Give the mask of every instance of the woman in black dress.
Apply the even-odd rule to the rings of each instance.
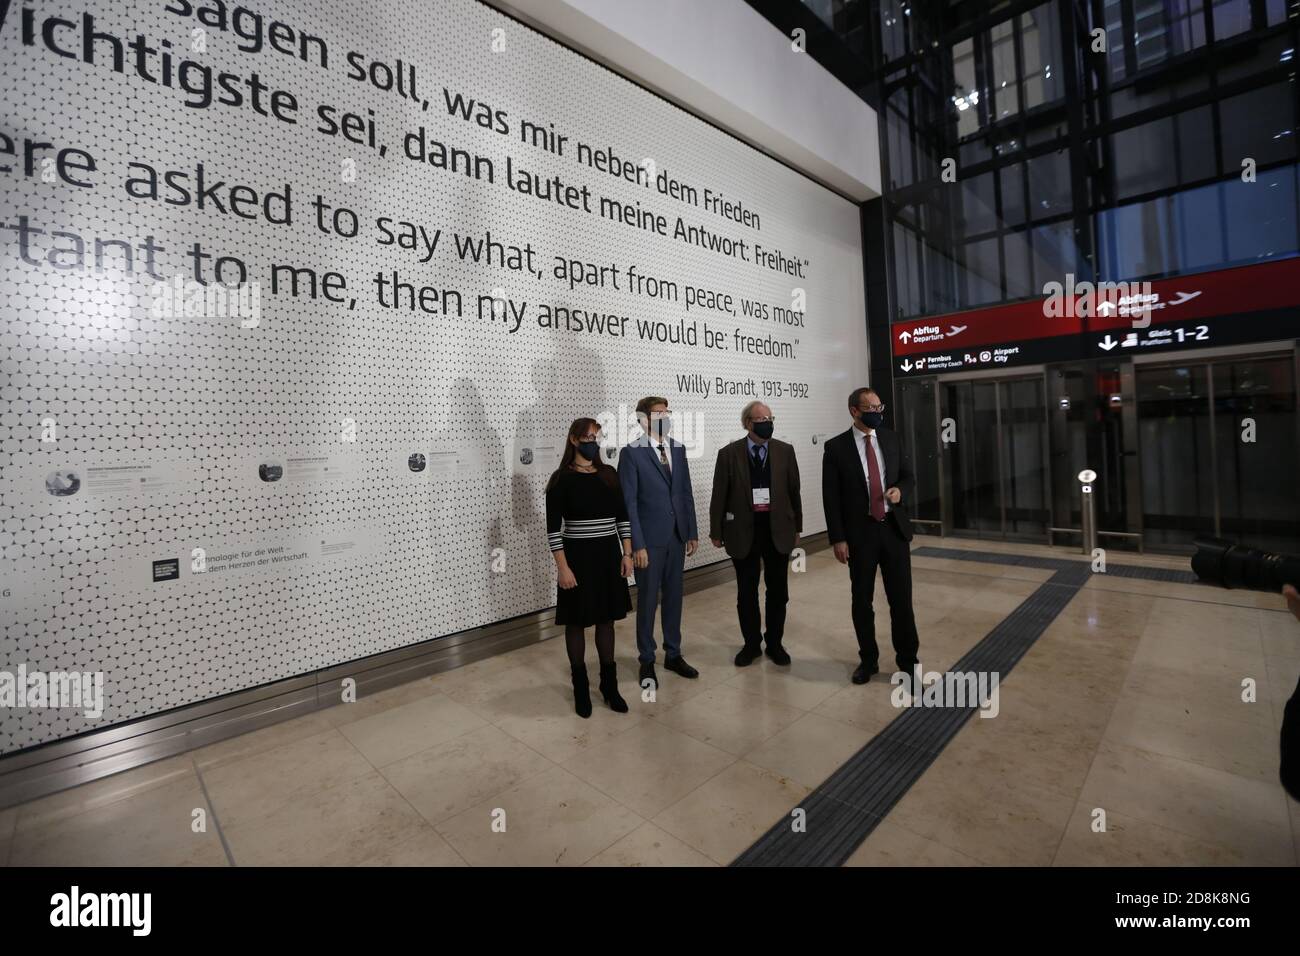
[[[580,418],[571,425],[559,469],[550,477],[546,490],[548,544],[557,565],[558,579],[556,622],[565,626],[566,646],[572,673],[575,711],[585,719],[593,712],[585,661],[585,627],[595,626],[595,641],[600,662],[600,694],[615,712],[628,712],[628,705],[618,693],[614,652],[614,621],[624,619],[631,607],[627,578],[633,573],[630,526],[616,470],[600,460],[599,424],[592,418]]]

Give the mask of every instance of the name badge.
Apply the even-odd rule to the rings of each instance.
[[[752,488],[753,500],[753,510],[758,511],[770,511],[770,488]]]

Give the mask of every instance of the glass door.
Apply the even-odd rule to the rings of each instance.
[[[999,417],[1004,534],[1013,537],[1045,537],[1049,523],[1049,483],[1045,463],[1047,459],[1047,424],[1043,379],[1037,377],[996,383],[999,390]]]
[[[951,497],[952,526],[954,531],[1000,537],[1002,533],[1001,480],[997,440],[998,432],[996,383],[988,380],[945,383],[945,417],[953,420],[956,438],[948,447],[949,474],[952,492]]]
[[[1136,393],[1143,503],[1143,541],[1149,547],[1189,547],[1197,535],[1216,534],[1210,415],[1209,364],[1202,362],[1157,367],[1141,366],[1136,369]]]
[[[911,457],[916,485],[914,499],[911,505],[911,519],[921,532],[941,534],[940,445],[936,387],[935,379],[900,380],[895,384],[896,404],[894,416],[904,448]]]
[[[1136,370],[1144,539],[1151,546],[1188,550],[1199,535],[1223,536],[1252,547],[1293,552],[1300,548],[1300,496],[1297,492],[1297,399],[1294,355],[1229,357],[1157,366],[1139,366]]]
[[[1298,470],[1295,367],[1291,356],[1216,361],[1211,367],[1214,437],[1219,512],[1218,533],[1252,547],[1293,552],[1300,551],[1300,478]]]
[[[957,440],[947,447],[947,478],[950,489],[952,531],[981,537],[1046,539],[1050,516],[1047,459],[1047,419],[1042,376],[1003,380],[977,379],[942,383],[944,417],[951,418]]]

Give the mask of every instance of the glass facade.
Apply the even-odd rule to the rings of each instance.
[[[1297,183],[1295,48],[1297,20],[1283,2],[1153,2],[1149,0],[984,5],[995,9],[962,23],[975,4],[932,4],[927,13],[895,0],[860,1],[879,24],[878,106],[882,114],[884,183],[894,290],[894,320],[1041,296],[1044,284],[1068,272],[1081,279],[1115,281],[1151,279],[1300,253]],[[1256,181],[1242,182],[1248,165]]]
[[[1300,256],[1300,96],[1295,72],[1300,0],[931,0],[750,0],[779,27],[804,26],[810,52],[872,105],[879,115],[882,197],[863,206],[868,263],[883,263],[867,292],[873,383],[892,391],[894,421],[919,464],[917,515],[931,531],[1078,544],[1081,524],[1078,471],[1095,469],[1098,524],[1106,546],[1186,550],[1198,536],[1213,534],[1300,554],[1298,350],[1300,307],[1275,317],[1269,341],[1193,352],[1101,352],[1030,367],[919,375],[885,354],[899,323],[1041,299],[1048,283],[1156,281]]]

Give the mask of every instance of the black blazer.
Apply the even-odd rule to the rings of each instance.
[[[729,556],[739,559],[747,557],[753,548],[754,526],[748,445],[743,437],[720,448],[715,468],[710,509],[710,537],[722,541]],[[795,546],[795,535],[802,532],[802,509],[799,472],[794,447],[773,437],[767,442],[771,477],[770,532],[774,548],[780,553],[789,554]]]
[[[851,541],[864,535],[870,518],[870,499],[868,485],[856,444],[856,426],[826,441],[822,474],[823,486],[823,501],[829,541],[833,544],[843,541]],[[902,492],[899,504],[889,504],[885,521],[893,520],[904,539],[910,541],[914,535],[908,513],[915,490],[915,479],[910,462],[897,435],[889,430],[879,427],[875,432],[885,464],[884,488],[896,487]]]

